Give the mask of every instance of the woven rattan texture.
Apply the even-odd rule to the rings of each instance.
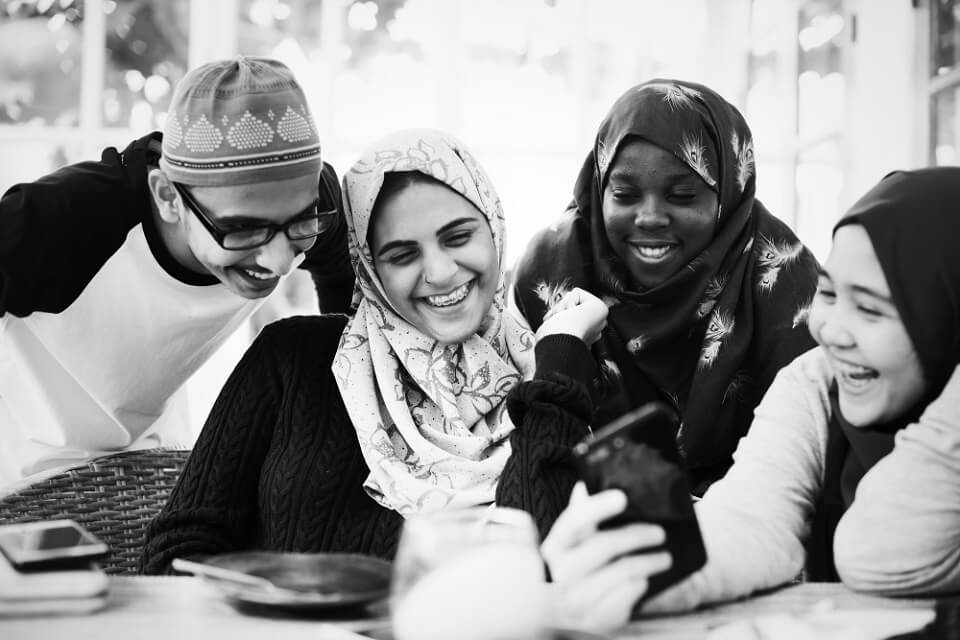
[[[0,498],[0,524],[6,524],[68,518],[77,521],[109,546],[109,555],[101,564],[106,572],[112,574],[136,574],[147,524],[159,513],[177,480],[189,454],[188,450],[149,449],[111,454],[74,467]]]

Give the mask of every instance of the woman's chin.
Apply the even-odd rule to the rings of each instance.
[[[480,326],[480,321],[474,322],[454,323],[444,324],[440,326],[434,325],[425,328],[425,333],[437,341],[442,344],[459,344],[465,342],[471,337],[477,334]]]
[[[847,398],[841,395],[839,405],[842,414],[847,423],[856,428],[866,428],[878,422],[880,418],[879,412],[876,407],[871,406],[859,399],[853,399]]]

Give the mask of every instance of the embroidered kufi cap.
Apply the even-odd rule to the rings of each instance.
[[[242,56],[237,58],[209,63],[188,72],[175,89],[164,127],[160,168],[174,181],[197,186],[214,186],[256,183],[320,173],[322,167],[319,139],[304,93],[287,66],[276,60]]]

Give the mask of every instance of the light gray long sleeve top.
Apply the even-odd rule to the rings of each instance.
[[[731,470],[708,490],[696,508],[709,559],[704,569],[651,600],[644,609],[646,613],[688,610],[705,604],[737,598],[790,581],[799,574],[805,562],[805,544],[823,483],[830,407],[828,392],[834,376],[826,356],[819,347],[800,356],[780,372],[758,407],[750,431],[738,445]],[[871,469],[860,482],[854,503],[841,520],[835,543],[835,561],[842,578],[851,588],[885,594],[932,594],[960,587],[960,374],[955,374],[940,398],[928,407],[920,421],[898,434],[894,452]]]

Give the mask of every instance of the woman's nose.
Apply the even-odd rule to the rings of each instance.
[[[853,336],[847,324],[844,320],[842,312],[833,311],[824,316],[818,330],[821,343],[825,345],[837,348],[852,347],[855,343]]]
[[[442,250],[438,250],[427,253],[424,257],[424,263],[423,276],[426,283],[433,285],[442,285],[447,283],[458,271],[458,267],[456,261],[446,252]]]
[[[664,203],[658,198],[647,195],[637,203],[634,215],[634,223],[637,228],[645,229],[654,228],[661,228],[669,224],[669,219],[665,210]]]

